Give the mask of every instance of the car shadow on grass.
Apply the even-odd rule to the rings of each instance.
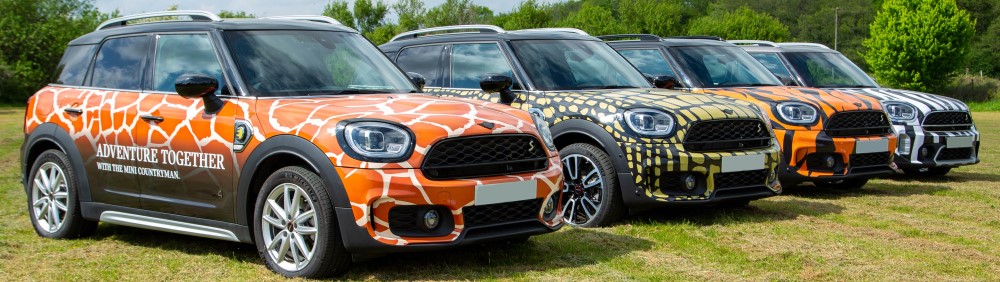
[[[171,251],[177,251],[195,255],[219,255],[240,262],[262,263],[254,246],[254,245],[171,233],[102,223],[90,239],[97,240],[115,240],[132,245]]]
[[[391,254],[355,264],[353,268],[342,278],[352,280],[476,280],[519,277],[528,272],[541,272],[561,268],[571,268],[597,264],[638,251],[647,250],[653,246],[653,242],[636,237],[613,234],[606,231],[566,227],[562,231],[533,237],[527,242],[518,243],[498,242],[475,245],[431,252],[403,253]]]
[[[996,174],[992,174],[972,172],[962,172],[954,171],[942,176],[938,176],[930,177],[899,174],[883,178],[890,180],[907,183],[916,183],[920,182],[933,183],[959,183],[981,181],[997,182],[1000,181],[1000,175]]]
[[[867,196],[886,197],[904,197],[914,195],[928,195],[952,189],[946,186],[920,182],[878,181],[880,182],[869,182],[864,188],[852,190],[823,188],[805,184],[794,187],[785,187],[783,196],[789,196],[810,199],[828,199],[833,200],[837,199]]]

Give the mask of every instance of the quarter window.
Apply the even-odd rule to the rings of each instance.
[[[483,77],[488,74],[499,74],[513,78],[513,71],[503,54],[498,45],[494,43],[478,43],[476,44],[457,44],[453,45],[452,57],[451,80],[451,87],[458,88],[467,88],[476,89],[480,88],[480,82]],[[513,89],[521,89],[520,84],[515,82]]]
[[[439,87],[443,86],[443,76],[441,71],[442,61],[442,55],[444,52],[444,45],[429,46],[413,47],[404,49],[399,52],[397,63],[405,72],[414,72],[424,76],[427,87]]]
[[[184,74],[203,74],[214,78],[221,83],[215,94],[221,94],[221,89],[226,88],[222,84],[223,80],[221,67],[208,35],[204,34],[171,34],[167,35],[158,35],[157,40],[153,76],[153,91],[176,92],[175,85],[176,79]]]
[[[132,37],[114,38],[106,41],[101,47],[98,53],[94,66],[93,76],[91,86],[95,87],[117,89],[136,90],[140,90],[143,65],[148,49],[148,45],[149,41],[147,36],[134,36]]]

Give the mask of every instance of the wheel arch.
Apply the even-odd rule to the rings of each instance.
[[[601,127],[589,121],[581,119],[570,119],[558,123],[551,127],[553,135],[554,142],[559,150],[573,143],[586,143],[596,146],[600,148],[611,157],[615,169],[617,173],[630,172],[628,165],[623,152],[617,141],[611,134]]]
[[[54,149],[62,151],[69,159],[75,175],[79,181],[79,193],[78,195],[80,202],[88,202],[92,201],[89,184],[90,184],[86,169],[81,155],[75,143],[66,130],[59,126],[53,123],[43,123],[35,128],[31,133],[26,135],[25,140],[22,146],[21,159],[22,172],[21,181],[26,188],[31,167],[34,165],[34,160],[43,152],[47,150]]]
[[[243,165],[240,173],[237,190],[236,220],[239,225],[251,226],[250,216],[252,218],[255,208],[256,196],[264,182],[271,173],[283,167],[296,165],[304,167],[320,176],[336,208],[349,208],[350,204],[341,179],[334,166],[325,153],[312,143],[300,137],[291,135],[279,135],[266,140],[255,148]]]

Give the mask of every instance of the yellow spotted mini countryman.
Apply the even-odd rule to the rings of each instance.
[[[638,211],[670,204],[745,204],[751,200],[780,194],[781,188],[775,176],[780,157],[778,144],[767,122],[768,115],[752,104],[718,96],[690,94],[653,88],[649,81],[612,49],[598,39],[576,29],[542,29],[510,31],[487,25],[430,28],[400,34],[380,48],[403,69],[424,76],[428,93],[442,96],[472,98],[505,103],[524,109],[545,120],[550,129],[561,156],[566,180],[563,189],[562,216],[568,224],[586,227],[607,225],[630,211]]]

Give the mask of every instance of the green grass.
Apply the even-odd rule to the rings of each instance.
[[[533,237],[529,243],[518,245],[495,244],[426,253],[395,254],[356,264],[344,278],[355,280],[698,280],[899,280],[1000,280],[1000,147],[985,145],[981,154],[982,164],[956,169],[943,180],[898,178],[873,180],[863,191],[845,192],[807,188],[789,189],[784,195],[757,201],[744,209],[673,209],[632,216],[613,227],[594,229],[564,228],[556,233]],[[279,280],[262,265],[252,245],[226,242],[103,224],[93,237],[74,240],[53,240],[36,237],[29,222],[17,164],[22,111],[0,108],[0,186],[0,278],[13,281],[30,280]],[[986,144],[1000,138],[1000,113],[974,113]]]
[[[1000,112],[1000,100],[992,100],[985,102],[969,102],[968,105],[972,111],[977,112]]]

